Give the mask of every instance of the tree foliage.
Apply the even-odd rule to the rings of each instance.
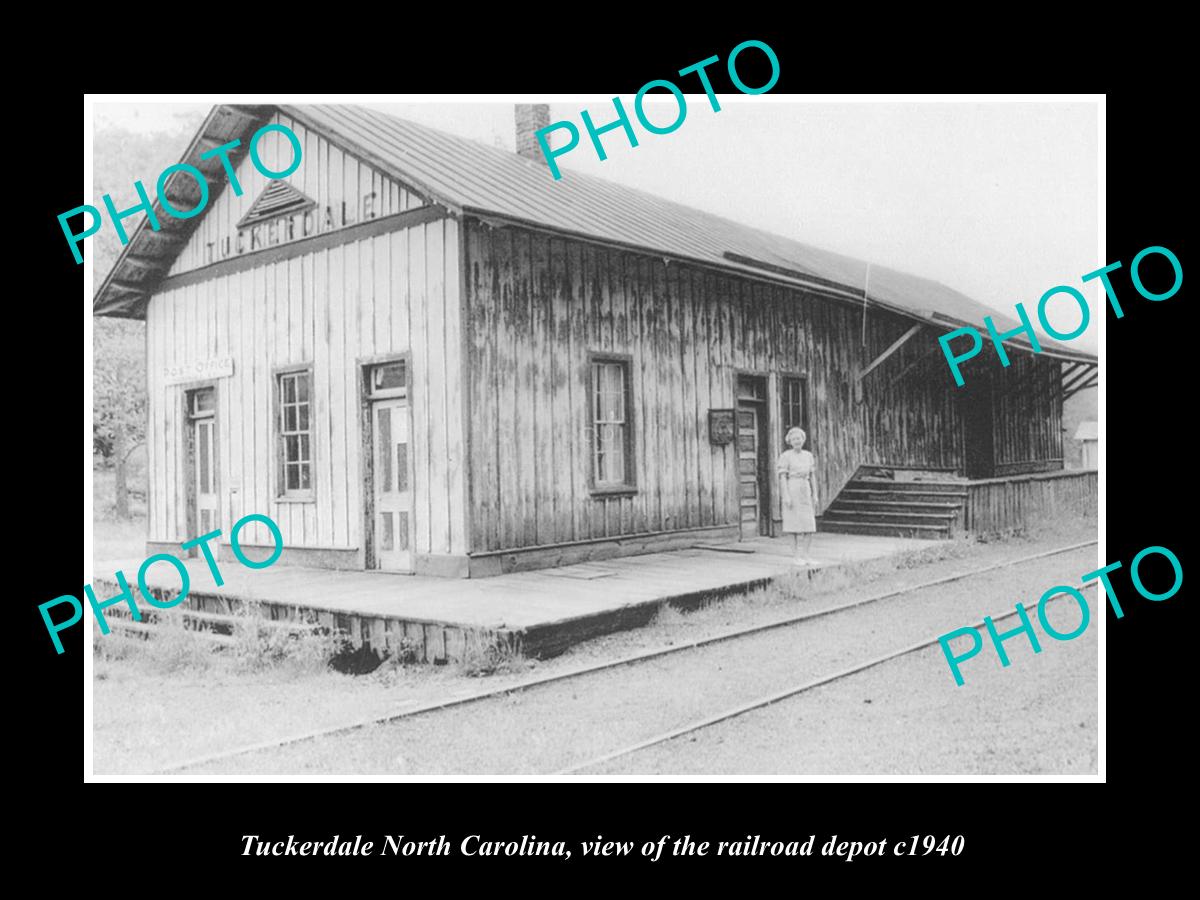
[[[147,401],[145,323],[139,320],[96,317],[93,321],[93,451],[100,465],[116,468],[116,510],[119,518],[129,516],[126,462],[130,454],[146,440]],[[93,188],[96,195],[88,202],[104,211],[103,196],[109,194],[117,211],[127,209],[139,202],[134,182],[141,181],[149,197],[153,198],[158,175],[181,156],[201,121],[194,115],[181,116],[176,126],[162,131],[137,132],[121,127],[100,127],[95,131],[93,150]],[[111,270],[123,248],[112,222],[106,216],[100,231],[85,242],[83,252],[94,256],[94,284],[98,287]],[[132,235],[143,215],[139,214],[122,220],[127,233]]]
[[[105,465],[124,461],[114,459],[115,447],[121,442],[127,454],[145,439],[146,393],[145,327],[143,321],[98,317],[94,319],[94,344],[93,449]],[[158,173],[179,159],[199,124],[197,116],[187,115],[175,127],[165,131],[139,133],[123,127],[99,127],[95,132],[93,153],[94,193],[90,203],[103,211],[102,195],[109,194],[118,211],[138,203],[134,182],[140,180],[152,198]],[[84,252],[95,255],[94,283],[98,286],[113,267],[123,247],[107,216],[100,231],[84,243]],[[132,235],[142,214],[124,220],[126,231]]]

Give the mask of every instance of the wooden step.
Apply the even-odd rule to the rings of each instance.
[[[966,499],[966,492],[940,491],[893,491],[886,489],[868,489],[853,487],[848,487],[839,494],[837,499],[864,501],[930,503],[951,503],[962,506]]]
[[[950,538],[950,526],[910,525],[840,519],[839,518],[822,517],[820,530],[828,532],[880,536],[920,538],[934,540]]]
[[[898,475],[907,480],[925,477],[943,479],[955,478],[958,471],[956,467],[865,465],[859,468],[857,474],[858,478],[871,477],[893,479]]]
[[[840,507],[836,503],[829,508],[826,514],[838,521],[861,522],[873,522],[900,525],[940,527],[948,527],[959,517],[957,512],[924,513],[918,512],[879,511],[858,509],[848,509]]]
[[[829,510],[860,510],[882,512],[894,511],[901,513],[942,513],[957,514],[962,508],[962,503],[898,500],[874,500],[847,498],[844,494],[838,496]]]
[[[946,493],[966,496],[966,487],[964,482],[950,481],[931,481],[911,482],[877,481],[856,479],[848,483],[845,490],[857,490],[880,491],[892,493]]]

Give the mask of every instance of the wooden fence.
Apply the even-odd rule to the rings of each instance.
[[[1056,516],[1095,513],[1097,507],[1098,473],[1094,470],[1073,470],[969,481],[962,522],[963,529],[976,535],[1010,531]]]

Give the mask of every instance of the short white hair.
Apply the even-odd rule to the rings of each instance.
[[[785,436],[785,441],[790,443],[793,435],[798,434],[803,440],[807,440],[807,434],[800,426],[794,426],[788,430]]]

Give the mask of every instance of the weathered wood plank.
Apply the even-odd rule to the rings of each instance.
[[[419,545],[423,553],[445,554],[449,552],[450,544],[449,510],[447,498],[449,449],[447,431],[450,424],[447,412],[447,367],[446,328],[447,306],[444,285],[444,236],[442,220],[425,225],[426,340],[428,344],[426,359],[427,390],[425,423],[429,462],[427,483],[425,487],[428,497],[428,539]]]
[[[552,505],[550,518],[551,542],[574,540],[576,529],[571,510],[575,503],[572,449],[575,442],[572,430],[573,415],[570,407],[568,386],[574,373],[570,364],[571,346],[569,312],[571,289],[566,242],[552,239],[549,243],[549,289],[545,299],[547,335],[543,388],[550,417],[550,465],[548,469],[548,488]]]
[[[554,518],[554,480],[553,387],[550,381],[550,365],[554,355],[551,343],[552,317],[551,313],[552,297],[550,265],[550,239],[540,233],[533,236],[531,251],[533,289],[531,293],[532,311],[531,331],[533,336],[532,356],[527,362],[533,372],[532,410],[534,417],[534,498],[533,511],[536,528],[534,543],[540,545],[557,542]]]
[[[423,226],[409,230],[409,244],[412,369],[410,403],[412,411],[413,433],[411,446],[414,462],[413,507],[410,530],[414,552],[430,553],[430,484],[431,472],[429,435],[430,431],[430,351],[428,319],[430,304],[426,274],[426,233]]]
[[[313,395],[314,439],[316,450],[314,473],[314,486],[317,499],[317,541],[319,546],[335,546],[335,526],[336,510],[341,506],[333,497],[333,436],[332,431],[333,403],[333,333],[330,302],[329,250],[321,250],[312,257],[312,272],[311,301],[314,319],[313,361],[314,365]]]
[[[344,425],[349,414],[346,405],[346,372],[353,363],[353,359],[347,359],[346,310],[349,304],[345,294],[344,274],[346,246],[338,246],[327,251],[330,360],[329,382],[331,421],[329,444],[329,456],[331,464],[331,514],[333,546],[347,546],[349,542],[349,519],[347,493],[349,489],[347,454],[352,451]]]
[[[471,317],[472,358],[470,362],[472,408],[469,412],[473,476],[470,483],[471,503],[472,548],[478,550],[500,549],[499,523],[503,512],[504,499],[498,472],[502,428],[499,416],[499,397],[501,390],[497,352],[497,333],[500,327],[503,299],[500,295],[500,266],[493,242],[482,233],[482,226],[470,221],[466,227],[468,270],[468,298]],[[511,429],[511,416],[505,416],[507,424]]]
[[[374,343],[371,348],[372,355],[394,352],[391,317],[393,313],[389,293],[389,280],[391,273],[391,241],[389,235],[379,235],[372,239],[372,252],[374,281],[372,295],[374,317],[373,326]]]
[[[529,345],[527,329],[528,279],[527,270],[518,281],[517,272],[522,257],[528,263],[528,236],[524,233],[505,228],[486,232],[497,261],[498,270],[493,276],[493,292],[499,293],[500,299],[496,321],[503,332],[496,335],[495,348],[497,367],[496,388],[499,392],[496,415],[498,424],[497,458],[499,507],[495,514],[500,523],[492,527],[497,535],[497,545],[491,549],[525,546],[531,529],[529,496],[531,480],[532,422],[529,404],[521,401],[528,396],[528,370],[523,362]]]
[[[536,468],[538,451],[535,414],[536,364],[534,358],[536,345],[532,333],[537,290],[536,280],[531,268],[533,235],[524,231],[514,231],[512,235],[514,254],[510,278],[514,286],[512,343],[514,379],[514,400],[511,410],[517,420],[514,468],[518,477],[520,500],[520,519],[514,524],[517,534],[510,546],[531,546],[537,544],[537,496]]]
[[[459,220],[447,218],[441,221],[444,231],[443,260],[444,274],[443,279],[446,315],[445,359],[446,373],[447,478],[450,531],[448,548],[451,553],[462,554],[468,550],[467,520],[468,458],[468,436],[464,416],[467,391],[464,380],[464,367],[467,363],[464,354],[463,290],[460,252],[461,228]]]

